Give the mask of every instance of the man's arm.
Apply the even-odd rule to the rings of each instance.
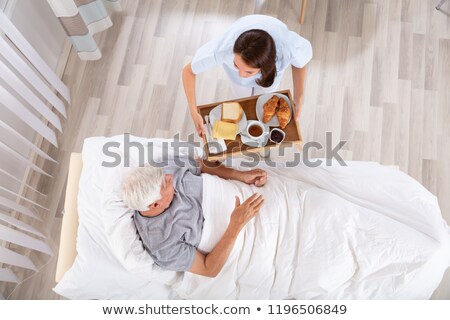
[[[222,269],[231,252],[235,242],[241,230],[247,223],[249,221],[258,214],[264,200],[262,196],[255,193],[243,203],[241,205],[238,197],[236,196],[235,208],[231,216],[229,225],[221,239],[209,254],[204,255],[197,251],[193,264],[188,271],[197,274],[209,277],[214,277],[218,275]]]
[[[306,66],[302,68],[298,68],[293,66],[291,66],[292,70],[293,81],[294,91],[294,98],[295,110],[294,117],[296,121],[298,121],[302,106],[303,100],[304,88],[306,76]]]
[[[203,160],[199,160],[199,164],[201,168],[201,173],[206,173],[217,176],[224,179],[229,179],[241,181],[248,184],[253,184],[258,187],[262,186],[266,183],[267,179],[267,174],[264,170],[260,169],[256,169],[248,171],[240,171],[232,168],[228,168],[223,165],[219,162],[211,162]]]
[[[207,173],[213,175],[215,175],[221,178],[226,179],[239,180],[239,174],[242,172],[235,169],[226,167],[222,164],[219,162],[212,162],[204,160],[198,160],[201,170],[202,173]]]

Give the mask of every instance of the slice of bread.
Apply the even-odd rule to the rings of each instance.
[[[222,104],[222,111],[221,120],[224,121],[234,123],[238,123],[241,119],[243,114],[243,110],[240,104],[236,102],[226,102]]]

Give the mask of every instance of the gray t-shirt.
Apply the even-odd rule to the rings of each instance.
[[[142,216],[137,210],[134,215],[134,220],[138,231],[145,248],[157,265],[168,270],[181,271],[186,271],[190,269],[194,261],[196,249],[200,242],[203,224],[202,201],[202,180],[200,167],[191,165],[185,160],[185,167],[181,167],[171,164],[162,170],[167,174],[173,174],[174,193],[174,197],[169,207],[164,212],[157,216],[153,217],[148,217]]]

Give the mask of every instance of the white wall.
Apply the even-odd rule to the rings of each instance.
[[[47,63],[55,70],[66,39],[65,33],[58,20],[54,15],[46,0],[6,0],[6,5],[5,12],[13,23]],[[0,106],[0,118],[14,128],[23,135],[32,139],[35,135],[34,131],[3,106]],[[12,157],[5,154],[1,150],[0,164],[0,168],[7,170],[21,180],[25,172],[25,166],[18,162]],[[1,185],[8,188],[13,191],[19,191],[19,185],[12,180],[0,174]],[[15,139],[11,135],[0,128],[0,133],[2,140],[9,144],[14,143]],[[17,142],[13,147],[27,157],[29,152],[26,148]],[[2,196],[12,198],[9,194],[4,192],[0,192]],[[2,10],[5,0],[0,0],[0,8]]]

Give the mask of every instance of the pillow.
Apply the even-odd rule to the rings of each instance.
[[[146,252],[136,228],[133,217],[134,211],[126,206],[123,201],[121,195],[120,188],[122,180],[126,174],[135,167],[128,168],[120,166],[109,171],[105,183],[103,197],[101,214],[106,237],[111,247],[112,252],[125,269],[132,273],[140,275],[145,278],[151,279],[151,273],[153,261],[150,255]]]
[[[84,142],[82,153],[83,167],[79,183],[78,204],[79,225],[77,236],[77,256],[72,266],[65,274],[53,290],[64,297],[72,299],[165,299],[176,298],[176,293],[172,288],[182,279],[183,273],[179,273],[161,269],[152,263],[150,256],[145,252],[132,222],[132,212],[123,206],[118,198],[117,187],[121,181],[120,177],[128,170],[123,167],[109,168],[102,166],[102,161],[110,161],[105,150],[106,143],[116,142],[118,152],[122,155],[126,136],[120,135],[111,138],[99,137],[87,138]],[[173,155],[174,149],[170,147],[164,148],[163,144],[173,142],[168,139],[148,139],[129,136],[131,142],[141,144],[144,148],[145,154],[150,156],[147,149],[151,148],[153,159],[160,158],[167,148],[169,155]],[[136,148],[130,148],[130,159],[139,159]],[[202,152],[200,148],[195,148],[196,157],[201,156]],[[187,148],[180,148],[180,154],[188,154]],[[105,225],[107,215],[113,218]],[[103,209],[103,203],[108,203],[110,207]]]

